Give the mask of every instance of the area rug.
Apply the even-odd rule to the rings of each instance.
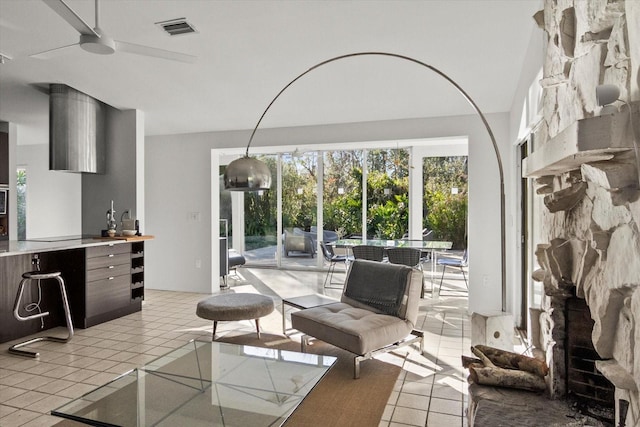
[[[360,376],[357,380],[353,380],[353,354],[320,341],[314,341],[308,348],[309,353],[328,355],[337,357],[336,363],[303,401],[285,423],[285,427],[332,426],[340,426],[367,427],[379,425],[387,402],[401,370],[399,366],[373,359],[362,362]],[[300,343],[283,336],[262,333],[259,341],[255,333],[237,333],[233,332],[217,339],[217,341],[241,345],[248,345],[294,351],[300,351]],[[76,427],[84,424],[62,419],[55,427]]]
[[[294,412],[283,426],[289,427],[308,426],[378,426],[395,383],[401,371],[401,367],[374,359],[361,362],[360,379],[353,379],[353,354],[320,341],[314,341],[308,348],[308,352],[338,357],[336,363]],[[300,344],[283,336],[262,333],[259,341],[255,334],[227,335],[218,340],[224,342],[282,349],[287,350],[300,351]]]

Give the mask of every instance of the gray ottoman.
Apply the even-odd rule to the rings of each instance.
[[[272,298],[260,294],[242,293],[227,293],[213,296],[212,296],[198,302],[196,312],[197,316],[209,320],[213,320],[213,329],[212,340],[214,340],[218,321],[222,321],[255,320],[258,339],[260,339],[259,318],[270,314],[274,309],[274,302]]]

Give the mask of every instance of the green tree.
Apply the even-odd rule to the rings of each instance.
[[[367,223],[364,232],[367,236],[388,239],[400,239],[408,230],[409,203],[408,198],[409,151],[405,149],[375,149],[367,152]],[[466,247],[467,183],[466,157],[438,157],[425,159],[423,163],[424,185],[423,226],[435,231],[435,238],[453,241],[455,247]],[[323,214],[325,229],[340,231],[344,235],[361,234],[362,208],[362,169],[364,160],[363,151],[332,151],[324,153]],[[283,227],[288,228],[298,227],[308,230],[311,225],[316,225],[316,181],[318,174],[317,153],[312,152],[299,154],[283,154],[282,171]],[[276,198],[274,181],[272,190],[262,193],[247,193],[245,197],[246,223],[245,228],[247,235],[264,236],[276,234]],[[276,176],[276,156],[266,156],[261,158],[268,164],[274,177]],[[452,194],[452,188],[458,188],[458,194]]]
[[[468,190],[467,157],[459,156],[455,157],[437,157],[425,158],[423,163],[424,187],[423,227],[433,230],[436,239],[452,241],[455,248],[465,248],[467,244],[467,196]],[[453,188],[457,189],[458,194],[452,194]]]

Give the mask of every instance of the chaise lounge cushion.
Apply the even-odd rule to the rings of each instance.
[[[357,308],[345,303],[335,303],[303,310],[292,314],[292,324],[294,328],[321,340],[327,342],[356,354],[362,355],[395,342],[409,334],[413,328],[412,324],[395,316],[385,315],[361,308]]]
[[[228,266],[230,270],[241,266],[245,265],[246,261],[245,257],[234,249],[229,249],[228,252]]]

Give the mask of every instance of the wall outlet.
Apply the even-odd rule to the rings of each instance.
[[[188,215],[188,219],[189,221],[200,222],[200,218],[201,218],[200,212],[189,212]]]
[[[199,258],[195,260],[195,268],[199,269],[200,267],[201,269],[201,258],[200,260]]]

